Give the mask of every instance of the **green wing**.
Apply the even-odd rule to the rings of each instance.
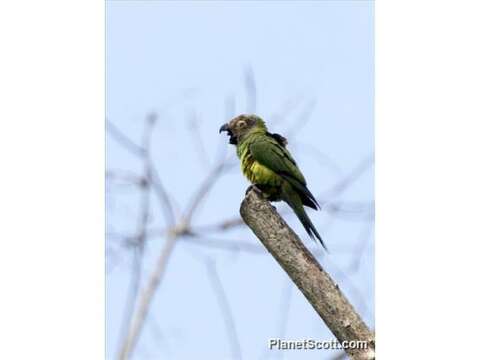
[[[276,140],[265,136],[257,140],[250,144],[249,149],[254,159],[279,175],[291,177],[298,181],[302,184],[306,184],[305,178],[298,168],[296,163],[286,148],[282,147]]]
[[[307,187],[305,178],[299,169],[296,163],[286,148],[280,145],[275,139],[266,136],[251,143],[249,149],[254,159],[280,176],[288,182],[300,193],[303,204],[316,209],[319,205]]]

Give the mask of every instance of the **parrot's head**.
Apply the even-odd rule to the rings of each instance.
[[[267,130],[265,123],[259,116],[255,115],[249,115],[243,114],[234,118],[229,122],[221,126],[219,133],[226,131],[230,138],[229,143],[236,145],[243,138],[247,135],[256,132],[261,132],[265,133]]]

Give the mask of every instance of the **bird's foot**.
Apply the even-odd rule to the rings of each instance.
[[[247,189],[245,193],[245,196],[248,195],[249,192],[252,191],[256,192],[257,194],[263,197],[265,196],[261,190],[256,184],[251,184]]]

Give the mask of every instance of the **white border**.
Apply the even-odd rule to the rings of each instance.
[[[478,332],[480,298],[479,293],[478,266],[480,234],[479,197],[480,177],[479,167],[480,147],[480,104],[479,1],[377,1],[376,6],[376,175],[377,223],[376,239],[377,345],[379,359],[467,359],[475,357]]]
[[[2,1],[0,12],[0,89],[0,165],[1,169],[0,202],[0,292],[0,359],[104,359],[104,47],[104,3],[100,1]]]

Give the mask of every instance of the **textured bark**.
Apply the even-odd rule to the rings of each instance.
[[[304,295],[328,327],[340,342],[347,341],[365,341],[369,344],[367,349],[345,349],[351,359],[360,360],[375,359],[375,344],[374,335],[366,325],[340,290],[338,286],[323,269],[310,252],[303,244],[299,238],[280,216],[272,205],[254,191],[249,191],[241,205],[240,212],[243,219]]]

